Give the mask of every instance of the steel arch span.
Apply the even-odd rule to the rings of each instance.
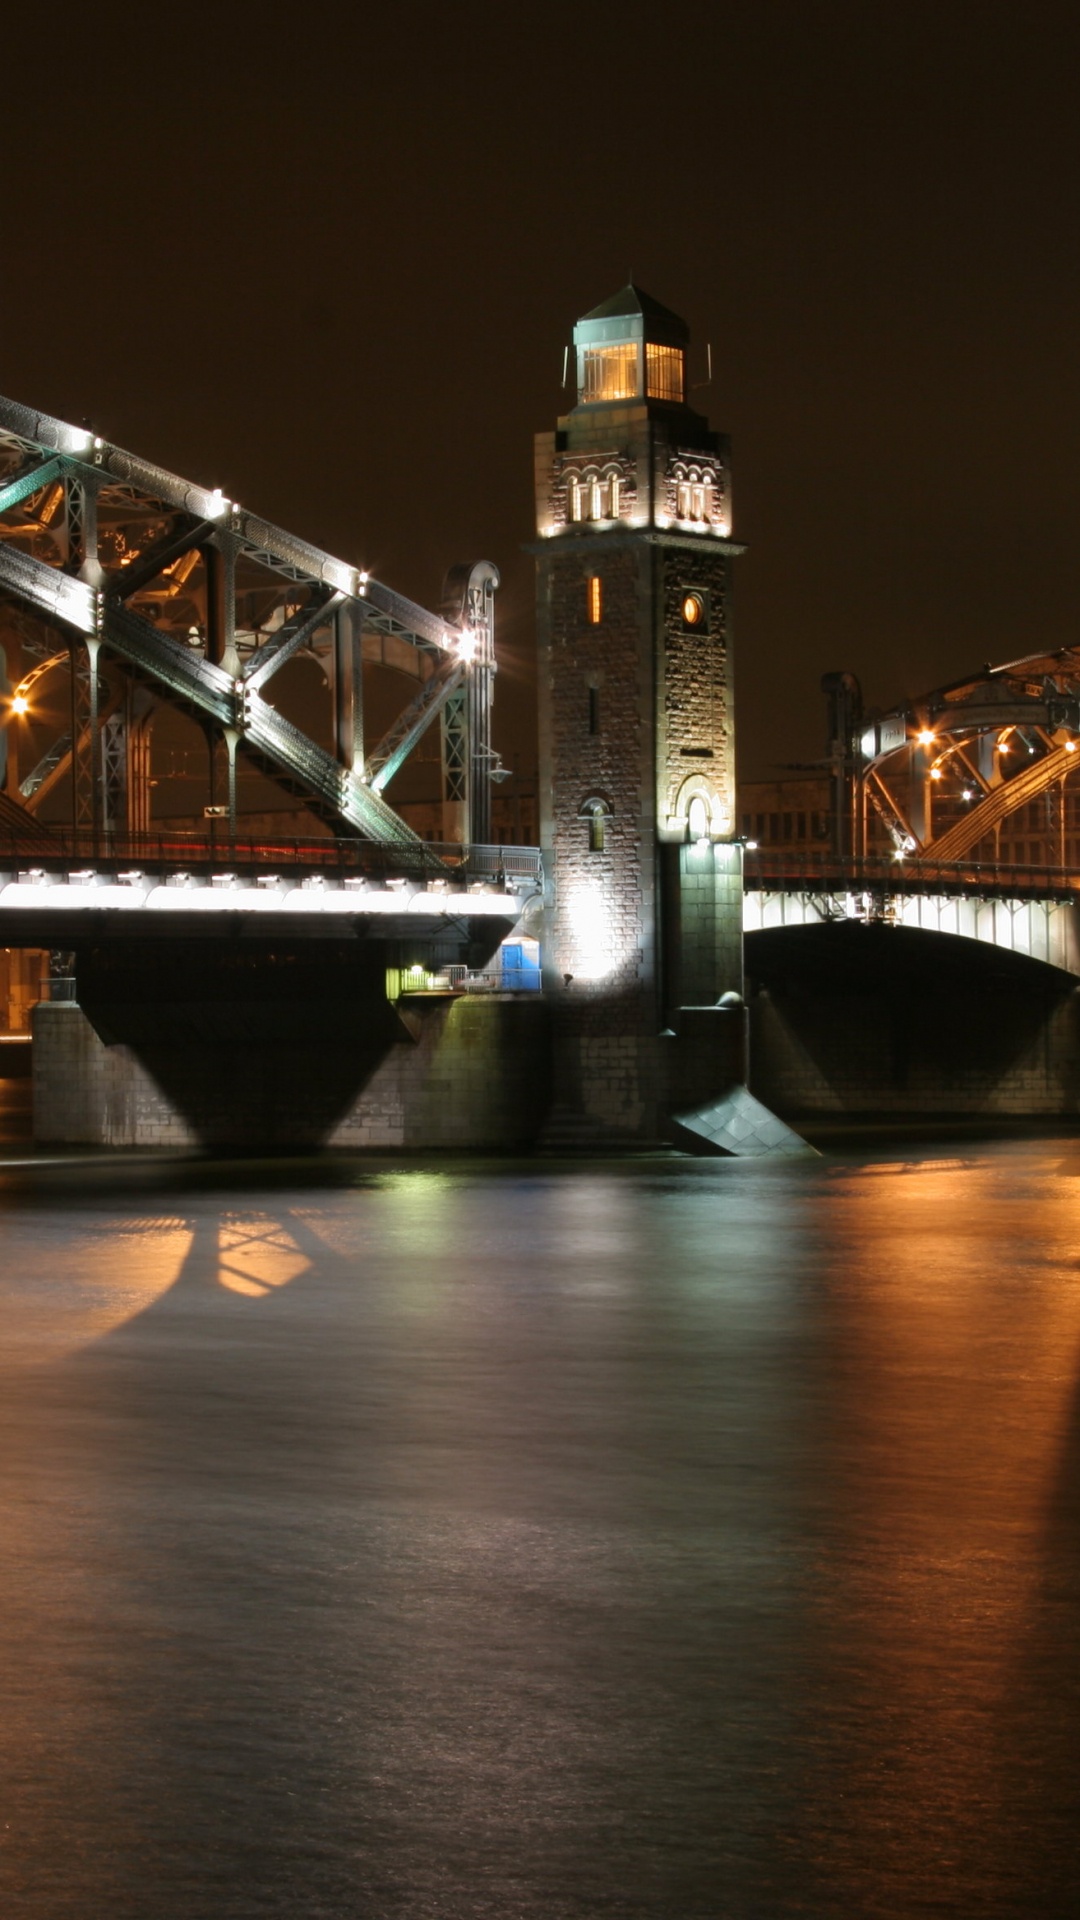
[[[829,701],[838,854],[865,855],[888,843],[899,854],[946,864],[971,857],[987,863],[998,859],[1000,830],[1019,809],[1036,802],[1046,811],[1044,839],[1060,844],[1060,865],[1064,865],[1066,787],[1080,767],[1080,648],[1071,646],[1030,655],[996,666],[988,662],[974,673],[885,713],[863,714],[859,684],[851,674],[827,674],[822,684]]]
[[[444,610],[431,613],[360,570],[287,533],[215,491],[183,479],[78,427],[0,398],[0,598],[17,670],[7,683],[7,777],[0,829],[18,843],[21,825],[60,778],[71,778],[73,827],[90,849],[148,831],[149,821],[147,716],[163,702],[182,709],[227,750],[228,798],[219,808],[235,838],[237,753],[311,810],[335,835],[365,838],[428,868],[439,862],[386,798],[386,788],[432,723],[441,725],[445,839],[478,845],[490,841],[490,781],[502,771],[490,744],[496,569],[489,563],[451,571]],[[329,751],[282,715],[266,697],[272,677],[304,648],[321,657],[332,694],[334,750]],[[381,739],[365,751],[361,676],[365,659],[406,671],[417,690]],[[21,767],[14,749],[38,681],[57,666],[67,667],[69,722]]]

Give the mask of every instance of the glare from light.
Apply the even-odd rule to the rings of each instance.
[[[973,792],[969,787],[962,790],[962,797],[965,802],[970,802],[973,797]]]
[[[917,736],[917,743],[924,747],[934,744],[935,736],[932,730],[928,729],[921,729]]]
[[[209,497],[205,510],[207,519],[220,519],[228,512],[231,503],[223,494],[221,488],[215,488]]]
[[[29,711],[29,700],[24,694],[17,694],[12,698],[11,705],[11,710],[14,714],[23,715]]]
[[[757,840],[753,839],[748,839],[745,844],[746,851],[755,852],[758,850],[759,844]]]
[[[1065,742],[1065,751],[1072,753],[1076,751],[1076,745],[1075,741],[1070,740]]]
[[[470,632],[464,632],[457,637],[457,652],[463,661],[471,661],[475,658],[477,647],[476,635]]]
[[[930,777],[935,780],[941,780],[943,776],[942,769],[937,766],[930,769]]]

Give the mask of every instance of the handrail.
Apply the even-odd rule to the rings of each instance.
[[[311,836],[256,838],[240,833],[230,837],[226,822],[203,835],[165,829],[145,834],[113,833],[39,826],[33,843],[13,832],[4,833],[0,815],[0,873],[32,868],[46,873],[68,868],[75,862],[102,872],[125,867],[176,869],[304,869],[365,875],[403,875],[426,879],[441,867],[451,876],[491,880],[512,876],[542,881],[541,853],[538,848],[510,845],[477,845],[422,842],[395,846],[356,837]]]
[[[883,892],[893,894],[926,892],[1017,894],[1080,898],[1080,873],[1061,865],[1041,868],[1017,864],[965,860],[939,861],[915,855],[889,858],[876,856],[842,857],[825,850],[746,850],[744,856],[744,887],[753,890],[833,890]]]

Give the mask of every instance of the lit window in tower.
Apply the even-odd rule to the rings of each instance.
[[[684,356],[680,349],[648,343],[646,347],[647,373],[647,397],[669,401],[682,402],[684,397]]]
[[[676,514],[679,519],[686,519],[690,518],[691,492],[689,483],[679,482],[677,488]]]
[[[637,346],[631,344],[585,350],[583,398],[585,402],[612,401],[637,397],[639,390]]]
[[[590,479],[589,490],[589,519],[600,519],[603,515],[604,502],[603,497],[603,491],[599,478],[594,476]]]
[[[602,617],[602,591],[601,580],[599,576],[589,576],[587,584],[587,606],[588,620],[590,624],[600,624]]]
[[[579,522],[582,518],[582,492],[580,483],[577,478],[572,478],[569,483],[569,516],[572,522]]]
[[[610,483],[610,518],[618,519],[620,512],[620,482],[618,476],[612,476]]]
[[[695,520],[701,520],[705,518],[705,489],[703,485],[698,484],[691,486],[690,517]]]

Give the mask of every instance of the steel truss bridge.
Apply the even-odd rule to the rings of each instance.
[[[744,931],[749,935],[799,927],[824,927],[845,923],[888,926],[971,940],[1050,966],[1059,972],[1080,977],[1080,873],[970,861],[943,861],[927,857],[837,857],[825,851],[804,854],[747,850],[744,857]]]
[[[262,899],[271,892],[246,870],[263,850],[243,846],[237,816],[237,756],[241,756],[324,824],[330,837],[303,850],[313,887],[328,860],[323,891],[356,893],[387,873],[421,889],[502,887],[507,859],[490,846],[490,781],[502,772],[489,735],[495,657],[492,608],[499,575],[488,562],[451,571],[443,612],[429,612],[356,568],[281,530],[215,491],[190,482],[77,427],[0,398],[0,636],[7,656],[6,781],[0,804],[0,854],[9,886],[51,891],[57,916],[60,880],[71,902],[77,863],[94,863],[94,881],[135,899],[135,882],[118,878],[118,862],[172,878],[187,870],[191,900],[203,884]],[[209,741],[206,844],[165,847],[151,816],[150,733],[155,715],[166,702],[196,719]],[[445,848],[423,842],[385,797],[394,776],[436,720],[440,733]],[[267,699],[275,674],[303,650],[316,654],[330,684],[333,721],[332,751],[293,724]],[[365,748],[361,670],[366,660],[409,674],[415,691],[381,739]],[[67,721],[45,741],[32,718],[63,675]],[[62,833],[45,822],[42,805],[61,785],[70,798],[70,822]],[[225,793],[216,793],[214,766],[224,743]],[[514,873],[538,875],[538,855],[521,856]],[[297,866],[285,847],[268,850],[274,864]],[[229,870],[212,886],[214,862]]]
[[[901,855],[941,864],[976,859],[981,870],[997,864],[1001,831],[1021,808],[1040,801],[1040,838],[1056,850],[1059,868],[1066,864],[1067,782],[1080,766],[1080,648],[1066,647],[983,669],[885,714],[863,716],[858,682],[849,674],[827,675],[823,685],[830,702],[837,852],[865,856],[882,843]]]

